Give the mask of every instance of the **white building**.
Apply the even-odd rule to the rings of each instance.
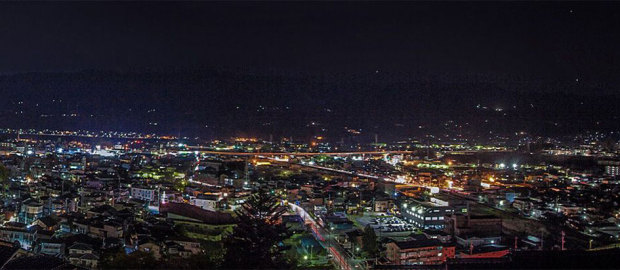
[[[220,197],[216,195],[199,195],[198,197],[192,198],[190,200],[190,204],[201,208],[205,210],[215,211],[217,209],[217,205],[220,199]]]
[[[130,194],[132,199],[135,199],[147,201],[153,201],[157,200],[156,193],[154,189],[132,187],[131,190],[131,194]]]

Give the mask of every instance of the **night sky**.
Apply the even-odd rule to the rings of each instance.
[[[290,91],[290,82],[281,77],[291,77],[300,82],[314,81],[308,86],[325,89],[335,85],[331,97],[347,96],[356,83],[372,82],[378,89],[368,88],[356,94],[365,94],[406,81],[422,88],[429,81],[436,86],[438,81],[470,84],[471,89],[492,85],[500,91],[514,91],[522,93],[558,92],[568,94],[589,95],[616,94],[620,85],[620,20],[620,3],[527,3],[515,2],[493,3],[391,3],[387,2],[359,3],[120,3],[52,3],[2,3],[0,10],[0,71],[7,76],[27,72],[81,73],[85,70],[127,72],[195,73],[204,70],[241,70],[254,76],[269,76],[258,80],[258,86],[273,95]],[[135,85],[141,83],[126,78],[118,86]],[[74,91],[67,86],[57,89],[50,87],[59,93]],[[468,91],[466,87],[457,87],[445,93]],[[200,83],[206,92],[214,85],[210,82]],[[402,88],[394,93],[407,93],[414,90]],[[145,88],[135,87],[134,91],[149,93]],[[316,86],[316,78],[321,78],[325,84]],[[378,103],[371,106],[370,111],[377,111]],[[248,108],[260,105],[240,103]],[[15,101],[21,97],[15,93]]]
[[[2,60],[0,69],[5,72],[75,70],[86,69],[113,69],[117,70],[187,68],[222,66],[238,66],[319,72],[342,72],[430,70],[435,72],[524,74],[528,76],[606,82],[617,80],[620,62],[620,21],[617,17],[620,3],[548,3],[544,4],[526,3],[3,3],[0,12],[0,28]]]

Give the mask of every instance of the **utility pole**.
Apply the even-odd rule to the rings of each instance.
[[[563,230],[561,233],[561,250],[564,251],[565,249],[565,233]]]
[[[540,249],[542,252],[544,245],[544,231],[541,230],[541,236],[540,240],[541,242]]]
[[[515,250],[519,247],[517,245],[518,241],[518,237],[516,236],[515,235],[514,242],[514,248]]]
[[[247,155],[244,159],[244,184],[243,186],[245,187],[250,184],[249,181],[249,158]],[[247,184],[247,185],[245,184],[246,182]]]

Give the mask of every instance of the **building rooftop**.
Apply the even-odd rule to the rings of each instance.
[[[399,241],[394,243],[401,249],[409,249],[427,247],[438,246],[442,246],[442,244],[439,240],[435,239],[429,239],[425,237],[427,236],[422,235],[422,237],[415,237],[414,239],[406,241]]]

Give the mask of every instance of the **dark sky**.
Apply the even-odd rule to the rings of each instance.
[[[198,2],[25,2],[21,3],[0,3],[0,74],[12,74],[0,78],[0,126],[60,128],[184,131],[213,136],[238,132],[271,134],[275,131],[316,135],[314,131],[308,131],[308,124],[318,120],[326,125],[320,132],[332,132],[335,139],[347,127],[370,129],[374,132],[408,135],[420,131],[420,125],[443,130],[448,119],[471,124],[473,130],[485,135],[495,129],[511,133],[526,129],[538,134],[571,133],[586,130],[617,130],[620,116],[620,3],[532,2],[448,2],[432,3],[406,2],[223,2],[218,3]],[[59,116],[80,112],[76,120]]]
[[[411,3],[117,3],[1,3],[0,12],[0,72],[63,71],[87,69],[107,69],[122,70],[195,68],[220,66],[324,73],[335,72],[349,73],[364,72],[413,72],[493,74],[507,74],[529,78],[544,78],[598,84],[617,84],[620,71],[620,32],[619,3]]]

